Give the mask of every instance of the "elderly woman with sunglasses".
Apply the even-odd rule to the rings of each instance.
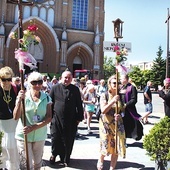
[[[11,68],[6,66],[7,67],[2,67],[0,70],[0,131],[4,132],[3,133],[2,146],[2,157],[0,158],[2,162],[2,164],[0,164],[0,168],[6,168],[9,170],[15,170],[19,169],[19,158],[16,141],[15,138],[15,131],[17,123],[18,122],[13,119],[13,110],[15,106],[15,104],[17,93],[17,88],[12,83],[12,78],[14,74]]]
[[[97,167],[98,170],[106,169],[104,167],[103,169],[103,164],[105,156],[111,155],[110,170],[114,170],[117,162],[118,156],[118,154],[116,150],[115,151],[116,146],[115,131],[115,122],[117,121],[117,139],[118,143],[117,146],[119,146],[118,150],[122,157],[125,157],[125,132],[122,118],[121,113],[122,112],[119,95],[116,95],[116,79],[114,75],[108,79],[108,92],[104,93],[101,94],[100,103],[101,111],[102,113],[99,120],[99,124],[100,142],[100,156],[98,160]],[[118,115],[115,114],[116,101],[117,103],[118,101]]]
[[[24,168],[22,164],[23,164],[22,161],[24,157],[25,159],[25,153],[22,153],[25,151],[24,146],[24,135],[27,135],[28,148],[29,164],[30,169],[38,170],[41,169],[42,163],[42,159],[45,141],[47,137],[47,124],[52,121],[51,120],[52,116],[51,105],[52,104],[51,99],[49,95],[41,91],[43,82],[43,79],[41,74],[37,72],[32,72],[28,77],[29,88],[25,93],[22,89],[18,95],[15,108],[13,113],[15,121],[19,119],[18,124],[16,130],[16,135],[17,143],[20,155],[21,155],[21,169]],[[22,113],[23,113],[22,105],[21,103],[22,99],[25,99],[25,110],[26,122],[26,126],[23,125]]]

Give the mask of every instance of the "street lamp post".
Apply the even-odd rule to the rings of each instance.
[[[164,22],[167,23],[167,51],[166,64],[166,78],[169,78],[170,77],[170,73],[169,70],[170,72],[169,67],[169,21],[170,17],[169,12],[169,7],[168,10],[167,8],[168,12],[167,20]]]
[[[115,38],[117,43],[119,42],[117,41],[121,38],[123,38],[122,34],[123,28],[123,20],[122,22],[119,18],[114,21],[111,22],[113,22],[114,30],[114,38]],[[117,119],[115,122],[115,153],[118,154],[117,143]],[[116,69],[116,94],[117,96],[119,92],[118,91],[118,80],[119,78],[118,73],[118,69]],[[118,102],[116,102],[116,108],[115,113],[118,114]],[[116,59],[116,65],[118,65],[118,61]]]

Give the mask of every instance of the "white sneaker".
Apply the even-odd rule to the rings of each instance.
[[[90,128],[89,127],[87,131],[89,135],[90,134],[92,133]]]

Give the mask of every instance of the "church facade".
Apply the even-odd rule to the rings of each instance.
[[[35,1],[33,5],[22,5],[22,20],[23,30],[28,27],[31,19],[35,23],[38,28],[36,35],[40,37],[41,41],[38,45],[30,47],[29,51],[37,61],[38,71],[44,73],[54,73],[58,74],[63,72],[67,67],[72,72],[76,70],[86,69],[91,71],[93,79],[100,79],[103,75],[103,61],[104,55],[103,51],[104,31],[104,0],[33,0]],[[14,52],[18,45],[17,40],[10,39],[9,36],[10,32],[17,31],[19,18],[18,17],[18,9],[19,5],[14,3],[8,3],[5,1],[0,1],[0,67],[8,65],[13,69],[16,74],[18,73],[18,62],[15,58]],[[34,2],[31,0],[23,1],[26,2]]]

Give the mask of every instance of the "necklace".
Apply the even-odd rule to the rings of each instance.
[[[3,92],[4,94],[3,99],[6,103],[8,107],[9,112],[12,113],[11,108],[10,110],[9,103],[11,102],[12,98],[10,95],[10,90],[8,90],[8,94],[6,94],[6,93],[3,88]]]
[[[8,106],[9,104],[12,99],[12,97],[10,95],[10,90],[8,90],[8,94],[6,94],[6,93],[3,88],[3,92],[4,94],[3,99],[7,104]]]

